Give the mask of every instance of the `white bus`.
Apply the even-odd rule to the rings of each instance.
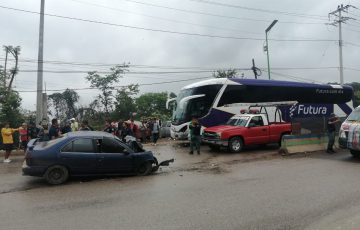
[[[188,124],[192,117],[197,117],[203,127],[210,127],[225,123],[232,116],[240,113],[240,110],[247,108],[249,104],[256,103],[295,101],[299,103],[281,109],[283,120],[289,120],[295,117],[302,117],[319,116],[326,117],[335,112],[339,117],[349,115],[353,109],[352,101],[353,95],[353,89],[349,86],[322,84],[305,83],[286,81],[247,79],[230,78],[232,79],[220,78],[214,79],[206,80],[191,84],[182,88],[176,100],[176,109],[174,109],[171,130],[171,137],[175,139],[187,139],[188,135]]]

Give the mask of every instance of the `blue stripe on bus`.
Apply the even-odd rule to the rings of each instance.
[[[337,104],[341,109],[341,110],[347,114],[348,116],[352,111],[351,106],[350,108],[347,104],[343,103],[344,104]]]
[[[211,127],[216,126],[221,124],[225,124],[234,114],[216,109],[212,108],[208,114],[204,117],[200,119],[199,120],[200,124],[205,127]]]

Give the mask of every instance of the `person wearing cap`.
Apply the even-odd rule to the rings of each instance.
[[[27,146],[27,145],[29,138],[28,132],[28,128],[26,123],[23,123],[21,127],[19,129],[19,140],[21,145],[21,149],[22,147],[25,153]]]
[[[74,131],[78,131],[79,129],[79,125],[75,118],[71,118],[70,120],[71,124],[71,130]]]
[[[336,123],[340,122],[339,118],[333,113],[331,113],[329,119],[328,117],[327,123],[328,139],[328,144],[326,152],[330,154],[335,153],[334,149],[333,151],[333,147],[335,140]]]

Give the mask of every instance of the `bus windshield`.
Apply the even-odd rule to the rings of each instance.
[[[217,94],[221,87],[221,85],[208,85],[187,89],[183,89],[179,94],[177,98],[176,109],[173,115],[173,119],[172,124],[176,125],[188,122],[193,118],[191,117],[196,117],[200,118],[204,116],[209,112],[215,98]],[[193,96],[196,95],[205,95],[194,98],[191,98],[183,103],[181,106],[180,101],[187,97]]]
[[[360,121],[360,108],[358,108],[354,110],[349,116],[347,120],[350,121]]]

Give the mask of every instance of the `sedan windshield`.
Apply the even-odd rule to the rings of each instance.
[[[249,117],[247,116],[242,116],[244,117],[232,118],[225,124],[232,126],[240,126],[245,127],[249,119]]]

